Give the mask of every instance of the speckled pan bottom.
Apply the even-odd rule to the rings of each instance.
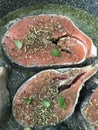
[[[58,14],[66,16],[72,19],[77,26],[93,40],[94,44],[98,47],[97,40],[98,42],[98,19],[90,15],[86,12],[82,11],[78,9],[68,7],[64,6],[54,5],[48,5],[47,4],[43,5],[35,6],[18,10],[17,11],[12,13],[5,17],[0,21],[0,34],[1,32],[0,38],[0,42],[3,36],[3,35],[8,28],[15,22],[19,19],[20,19],[29,15],[48,14],[52,13],[54,14]],[[81,115],[80,112],[80,107],[82,103],[79,103],[77,107],[76,106],[75,114],[71,115],[73,116],[71,117],[62,124],[58,124],[57,126],[45,128],[40,128],[40,130],[78,130],[91,130],[91,126],[90,128],[89,125]],[[12,69],[12,71],[10,72],[8,84],[8,88],[10,93],[11,99],[12,100],[17,90],[21,84],[31,76],[36,73],[35,71],[31,71],[30,69],[29,71],[16,68],[13,64]],[[23,130],[23,127],[22,127],[18,125],[13,117],[11,112],[10,111],[10,116],[6,120],[1,126],[0,130]],[[6,61],[3,56],[1,49],[0,50],[0,64],[2,61],[6,62]],[[81,99],[83,99],[85,97],[81,95]],[[82,102],[83,102],[83,100],[79,100]],[[98,77],[98,74],[95,76]],[[39,128],[35,129],[38,130],[38,129]]]

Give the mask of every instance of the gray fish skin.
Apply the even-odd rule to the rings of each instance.
[[[6,119],[9,112],[10,104],[9,92],[8,91],[6,87],[7,85],[8,74],[7,69],[6,67],[0,67],[0,124]]]

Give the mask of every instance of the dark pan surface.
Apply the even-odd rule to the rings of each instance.
[[[38,4],[45,3],[43,4],[50,3],[54,4],[65,5],[72,6],[80,8],[90,13],[91,14],[96,15],[94,16],[98,17],[98,0],[14,0],[16,1],[10,0],[0,0],[0,17],[4,16],[5,15],[9,13],[7,12],[10,12],[21,7],[30,6],[32,5],[35,6]]]
[[[43,13],[47,14],[51,13],[56,14],[65,15],[71,18],[79,28],[83,31],[89,36],[90,36],[98,48],[98,19],[90,15],[91,14],[97,17],[98,17],[98,4],[97,0],[91,1],[93,0],[47,0],[43,1],[37,0],[15,0],[17,1],[9,0],[1,0],[0,3],[0,17],[3,17],[5,18],[1,19],[0,30],[1,36],[0,34],[0,39],[2,39],[2,37],[6,29],[5,25],[8,25],[8,27],[12,24],[6,24],[10,21],[14,19],[17,20],[16,18],[22,18],[29,15],[33,13],[34,15],[43,14]],[[81,109],[89,97],[89,95],[93,92],[91,91],[97,87],[98,87],[98,85],[96,85],[93,87],[88,88],[89,81],[85,84],[85,88],[81,91],[80,99],[79,97],[79,102],[76,107],[75,111],[72,116],[68,119],[64,121],[64,122],[52,127],[40,128],[41,129],[36,128],[35,130],[91,130],[93,129],[89,124],[83,117],[81,114]],[[0,53],[0,64],[7,64],[10,66],[10,70],[8,84],[8,89],[10,93],[11,102],[17,90],[23,82],[31,76],[37,73],[33,70],[25,70],[21,68],[19,68],[13,64],[11,65],[4,57],[4,55],[1,50]],[[4,123],[0,125],[0,130],[23,130],[23,127],[19,126],[16,122],[12,115],[12,111],[11,110],[9,116]],[[21,13],[19,14],[20,11],[17,11],[13,13],[8,15],[7,17],[4,17],[7,13],[15,10],[21,7],[25,7],[30,6],[32,5],[32,7],[30,7],[28,11],[24,9],[24,14]],[[88,12],[88,13],[85,12],[74,8],[76,8],[76,7],[80,8]],[[87,92],[84,96],[83,94],[86,90]],[[48,3],[51,4],[55,4],[53,5],[47,5]],[[96,74],[97,79],[98,78],[98,74]],[[67,6],[73,6],[71,7],[67,8],[69,7]],[[35,70],[38,71],[40,70]]]

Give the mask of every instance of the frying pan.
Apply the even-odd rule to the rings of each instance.
[[[6,23],[10,21],[12,19],[7,19],[4,17],[18,9],[23,7],[27,7],[32,6],[35,10],[36,6],[39,11],[38,14],[41,14],[42,12],[41,10],[44,10],[44,5],[49,4],[53,4],[54,10],[53,14],[54,13],[61,14],[59,13],[67,14],[61,10],[60,9],[59,7],[67,6],[70,10],[74,8],[78,8],[83,10],[83,16],[82,16],[78,18],[78,23],[76,20],[76,23],[78,26],[81,22],[80,29],[82,29],[82,26],[85,25],[84,17],[87,21],[88,18],[88,23],[92,24],[92,26],[89,25],[88,28],[86,25],[85,29],[82,30],[87,33],[87,35],[91,36],[92,40],[94,40],[96,45],[98,46],[98,43],[96,43],[98,40],[98,31],[96,34],[96,30],[98,30],[98,24],[92,23],[94,20],[98,22],[98,18],[97,20],[98,14],[98,0],[56,0],[15,0],[0,0],[0,19],[4,21]],[[90,84],[88,80],[85,85],[87,87],[81,91],[78,103],[74,112],[71,117],[69,117],[66,121],[56,125],[57,126],[52,126],[43,128],[39,128],[40,129],[38,130],[91,130],[93,129],[90,125],[83,117],[81,114],[80,110],[82,106],[86,99],[88,99],[92,92],[92,90],[98,87],[98,84],[94,83],[89,89],[88,85]],[[32,75],[37,73],[35,71],[25,70],[24,70],[21,68],[17,68],[16,66],[12,65],[2,56],[0,60],[0,62],[1,66],[6,64],[8,64],[8,65],[10,69],[9,78],[7,84],[8,89],[10,94],[11,102],[17,90],[22,83]],[[9,115],[6,119],[0,126],[0,130],[23,130],[23,127],[19,126],[15,120],[12,115],[12,113],[10,110]],[[75,18],[74,20],[75,14],[71,13],[74,17],[72,17],[73,21],[75,20]],[[45,8],[47,14],[47,12],[49,13],[47,8]],[[13,17],[17,18],[17,14]],[[89,15],[91,19],[91,22],[89,20]],[[86,90],[87,92],[88,93],[83,94]],[[90,32],[89,26],[90,27],[92,27]],[[36,14],[37,14],[36,12],[37,10],[33,13]],[[36,130],[39,129],[37,128],[33,128]],[[59,10],[57,10],[57,6],[59,8]],[[70,15],[69,11],[68,13],[69,17]],[[75,13],[78,14],[77,10]],[[98,74],[95,76],[98,77]],[[85,11],[87,12],[84,13],[84,11]],[[87,15],[85,16],[84,14],[85,14]],[[83,24],[81,23],[82,21],[83,23]],[[52,10],[52,5],[51,8]],[[91,31],[93,30],[94,32]],[[2,34],[0,34],[1,35],[2,37]],[[2,53],[1,51],[0,54]]]

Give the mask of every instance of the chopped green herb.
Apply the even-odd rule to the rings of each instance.
[[[35,31],[38,33],[36,34],[41,33],[45,32],[45,30],[38,29],[40,30]]]
[[[15,45],[16,45],[19,50],[22,48],[22,42],[18,40],[14,40]]]
[[[33,96],[31,95],[30,97],[25,99],[25,103],[26,105],[30,105],[31,104],[33,100]]]
[[[65,98],[61,96],[59,97],[58,98],[58,103],[59,107],[63,109],[63,111],[66,107],[65,100]]]
[[[55,49],[52,50],[52,55],[55,56],[60,57],[61,55],[60,51]]]
[[[50,102],[49,102],[45,100],[41,100],[40,103],[41,104],[46,107],[48,107],[46,108],[50,107]]]

